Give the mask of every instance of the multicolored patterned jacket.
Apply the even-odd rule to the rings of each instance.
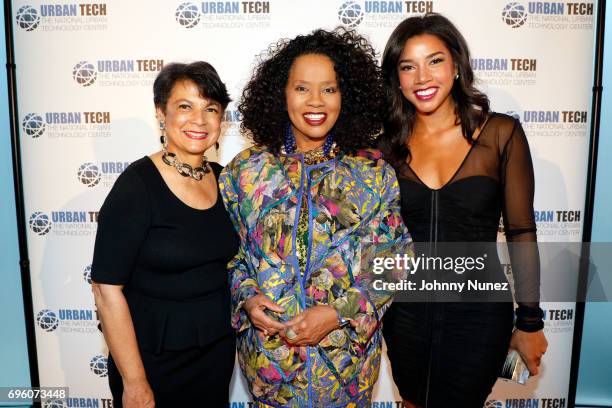
[[[230,284],[233,311],[232,324],[237,331],[239,363],[255,400],[276,407],[324,407],[369,406],[372,388],[378,377],[381,352],[381,318],[391,301],[391,293],[372,290],[369,283],[371,275],[360,268],[364,248],[378,256],[393,256],[398,246],[406,245],[411,241],[400,215],[398,185],[394,170],[381,159],[381,154],[375,150],[364,150],[352,155],[343,154],[320,164],[304,166],[302,154],[274,155],[262,147],[253,147],[242,152],[227,165],[220,177],[220,188],[227,209],[241,239],[239,254],[229,263]],[[309,307],[322,304],[334,306],[341,316],[352,321],[353,325],[332,331],[315,347],[291,347],[277,335],[266,337],[252,326],[242,306],[246,299],[262,292],[285,309],[285,313],[274,313],[274,317],[284,323]],[[304,274],[300,269],[296,251],[296,235],[303,194],[307,194],[309,229],[308,253]]]

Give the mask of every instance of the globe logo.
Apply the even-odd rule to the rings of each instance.
[[[53,311],[47,309],[43,309],[37,314],[36,321],[40,328],[48,332],[52,332],[52,331],[56,330],[59,324],[59,319]]]
[[[516,2],[512,2],[507,4],[504,8],[502,12],[502,19],[505,23],[513,28],[517,28],[523,26],[527,19],[527,13],[524,6],[521,4]]]
[[[340,7],[338,11],[338,18],[340,22],[344,25],[348,26],[349,28],[353,28],[359,25],[363,19],[364,13],[361,6],[353,1],[350,0],[343,3]]]
[[[99,183],[100,179],[100,171],[97,165],[90,163],[84,163],[79,167],[77,175],[80,182],[85,185],[89,187],[94,187]]]
[[[107,358],[101,355],[97,355],[92,358],[89,364],[90,368],[94,374],[98,375],[100,377],[106,377],[108,372],[107,367]]]
[[[503,408],[503,406],[502,401],[498,400],[489,400],[485,402],[484,408]]]
[[[518,112],[514,111],[509,111],[505,113],[514,118],[520,122],[521,118],[520,114]]]
[[[46,214],[42,212],[34,212],[30,217],[29,222],[29,226],[31,230],[35,233],[39,235],[46,235],[50,231],[51,227],[51,222]]]
[[[42,117],[35,113],[30,113],[25,115],[22,121],[22,128],[25,134],[33,138],[37,138],[43,134],[45,130],[45,124]]]
[[[91,265],[87,265],[89,266],[86,266],[83,272],[83,277],[85,281],[89,284],[92,284],[91,273]]]
[[[95,81],[97,76],[97,72],[93,64],[86,61],[81,61],[74,66],[73,71],[73,77],[76,82],[84,87],[92,85]]]
[[[37,13],[36,9],[28,5],[26,5],[19,8],[16,14],[16,21],[19,26],[27,31],[31,31],[35,30],[38,26],[40,22],[40,18]]]
[[[186,28],[193,28],[199,23],[200,19],[200,13],[197,6],[194,3],[186,2],[179,5],[176,10],[175,15],[177,22],[182,26]]]
[[[44,402],[44,408],[65,408],[64,401],[59,399],[54,399],[52,400],[48,400]]]

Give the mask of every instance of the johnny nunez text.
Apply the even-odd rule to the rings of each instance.
[[[395,282],[387,282],[381,279],[373,281],[372,285],[375,290],[384,291],[440,291],[461,293],[465,290],[468,291],[506,291],[510,290],[508,282],[482,282],[475,279],[464,282],[445,282],[422,280],[419,282],[414,281],[402,280]]]

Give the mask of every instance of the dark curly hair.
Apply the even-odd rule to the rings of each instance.
[[[371,147],[382,128],[382,111],[383,91],[380,72],[374,50],[368,41],[355,32],[339,27],[332,31],[318,29],[307,35],[302,35],[290,40],[284,39],[270,46],[268,50],[261,55],[253,76],[244,89],[238,109],[242,117],[241,131],[251,137],[257,146],[265,146],[274,153],[278,153],[283,144],[285,128],[289,120],[286,105],[285,90],[292,64],[300,55],[317,54],[328,56],[333,63],[337,78],[342,99],[341,112],[333,128],[334,140],[340,149],[349,152],[362,148]]]
[[[401,22],[391,35],[388,41],[383,55],[382,68],[383,80],[386,93],[386,113],[384,121],[384,131],[379,140],[379,147],[383,152],[386,158],[397,170],[401,171],[405,169],[406,161],[410,153],[407,145],[407,141],[412,132],[416,118],[414,106],[406,99],[399,88],[398,64],[407,40],[418,35],[428,34],[436,36],[444,43],[450,52],[459,74],[459,78],[454,83],[451,91],[451,95],[455,103],[456,123],[461,125],[463,135],[469,142],[473,144],[473,134],[477,128],[483,125],[490,111],[489,102],[487,96],[476,89],[474,85],[474,76],[470,63],[470,54],[466,40],[450,20],[437,13],[429,13],[422,16],[410,17]]]

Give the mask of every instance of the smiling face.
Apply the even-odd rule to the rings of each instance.
[[[421,114],[432,114],[442,107],[449,107],[449,104],[453,104],[451,93],[457,71],[451,54],[444,42],[434,35],[422,34],[411,38],[407,40],[398,64],[398,75],[402,93],[414,106],[417,112]]]
[[[216,143],[219,138],[223,111],[222,107],[218,102],[201,96],[198,86],[192,81],[188,80],[177,81],[173,88],[167,102],[165,112],[158,106],[157,111],[158,120],[165,122],[166,133],[169,151],[175,153],[180,157],[192,155],[202,155],[205,151]]]
[[[303,151],[310,150],[319,146],[324,143],[326,137],[335,124],[339,116],[341,107],[341,96],[333,63],[328,56],[317,54],[308,54],[296,58],[289,72],[289,76],[285,90],[287,110],[298,148]]]

